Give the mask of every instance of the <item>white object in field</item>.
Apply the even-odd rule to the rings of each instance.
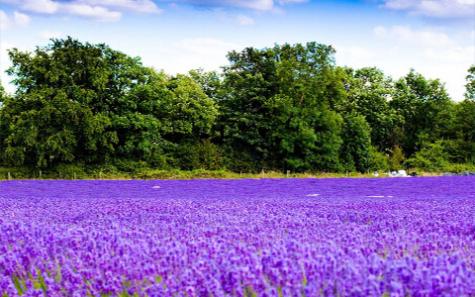
[[[321,194],[309,194],[305,196],[309,197],[316,197],[320,195]]]
[[[154,186],[151,188],[156,189],[160,189],[161,187],[157,185],[158,186]]]
[[[388,176],[393,177],[409,177],[409,176],[405,170],[400,170],[396,171],[388,172]]]
[[[406,171],[404,170],[398,170],[398,176],[403,177],[407,177],[408,175]]]
[[[379,172],[377,171],[376,170],[373,174],[373,176],[378,177],[379,176]]]

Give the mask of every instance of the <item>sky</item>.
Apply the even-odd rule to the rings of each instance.
[[[337,65],[359,68],[368,66],[377,67],[396,79],[408,73],[411,68],[431,79],[438,78],[445,83],[451,97],[458,101],[463,99],[465,77],[471,64],[475,64],[475,0],[252,0],[39,0],[0,0],[0,78],[8,91],[13,92],[15,87],[8,83],[11,79],[3,72],[10,66],[7,51],[10,47],[31,52],[37,46],[47,45],[49,39],[71,36],[82,41],[106,44],[129,55],[141,57],[144,64],[173,74],[186,72],[191,69],[218,70],[227,63],[226,53],[232,50],[240,50],[249,46],[261,48],[270,47],[277,43],[292,43],[314,41],[335,46]]]

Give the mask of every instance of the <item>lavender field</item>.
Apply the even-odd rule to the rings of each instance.
[[[381,179],[291,179],[151,181],[0,181],[0,296],[214,296],[296,296],[475,296],[475,177],[435,177],[431,178]]]

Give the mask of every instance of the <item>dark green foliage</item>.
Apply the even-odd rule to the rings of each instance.
[[[466,84],[466,89],[465,98],[468,100],[475,101],[475,65],[473,65],[469,68],[468,73],[468,74],[466,78],[467,83]]]
[[[220,102],[221,110],[220,127],[224,144],[232,151],[232,158],[242,159],[254,163],[257,168],[274,168],[282,170],[340,170],[339,151],[342,140],[340,136],[341,126],[341,117],[330,108],[341,98],[328,96],[340,93],[333,81],[334,64],[333,57],[334,51],[331,47],[314,43],[308,43],[305,45],[297,44],[293,46],[286,44],[261,50],[248,48],[239,53],[233,51],[229,55],[231,65],[225,68],[224,81],[225,96]]]
[[[0,82],[0,107],[2,103],[5,99],[6,100],[7,95],[1,81]]]
[[[222,81],[221,77],[216,71],[206,72],[201,69],[191,70],[189,73],[190,77],[196,82],[207,96],[215,101],[219,101],[223,96],[222,91]]]
[[[167,87],[170,92],[170,96],[165,96],[161,98],[157,98],[160,102],[160,107],[156,114],[157,118],[162,119],[163,125],[162,129],[165,137],[172,142],[179,142],[188,139],[192,139],[197,140],[210,135],[217,116],[217,109],[214,101],[207,96],[196,82],[192,78],[183,75],[179,75],[169,80]]]
[[[223,168],[224,164],[222,159],[222,155],[218,146],[209,140],[197,141],[189,141],[178,144],[174,156],[175,163],[173,167],[185,170],[205,169],[206,170],[217,170]]]
[[[448,160],[449,156],[445,149],[442,141],[438,141],[433,143],[424,142],[421,146],[421,150],[415,153],[414,156],[406,160],[407,165],[414,168],[418,168],[430,171],[435,171],[442,170],[449,164]]]
[[[373,147],[370,147],[370,158],[369,167],[368,169],[372,171],[377,171],[379,170],[386,171],[390,170],[389,159],[388,161],[388,156],[381,152],[377,151],[377,149]]]
[[[420,141],[421,133],[429,137],[423,140],[433,142],[442,136],[441,134],[446,131],[443,126],[447,124],[446,119],[446,111],[452,108],[452,103],[449,98],[444,86],[439,80],[428,80],[421,75],[412,70],[411,72],[395,84],[394,96],[390,103],[397,113],[402,116],[404,120],[400,128],[402,132],[401,138],[396,144],[400,145],[406,154],[411,155],[421,148],[418,144]]]
[[[432,170],[473,168],[475,161],[475,66],[470,67],[467,79],[466,100],[458,103],[451,101],[442,82],[430,80],[413,71],[398,81],[394,81],[376,68],[351,69],[335,66],[333,47],[313,42],[293,45],[285,44],[263,49],[247,48],[240,52],[229,52],[229,63],[222,73],[193,70],[186,75],[171,76],[142,65],[140,59],[130,57],[103,44],[82,43],[71,38],[54,40],[46,47],[38,47],[33,53],[10,50],[12,65],[9,71],[17,92],[9,96],[0,85],[0,165],[17,167],[5,169],[21,176],[42,177],[43,172],[64,178],[101,177],[106,174],[117,175],[122,172],[135,176],[163,175],[165,171],[182,170],[202,171],[227,169],[236,171],[257,172],[272,170],[287,172],[324,171],[361,171],[399,169],[403,166]]]
[[[363,116],[355,114],[349,114],[344,118],[343,138],[345,141],[341,151],[342,160],[344,163],[346,171],[357,171],[364,172],[370,169],[371,165],[371,128]]]
[[[109,154],[113,154],[115,141],[114,135],[105,130],[111,124],[108,118],[100,114],[94,114],[86,107],[70,99],[63,90],[45,87],[37,90],[32,90],[27,93],[21,93],[6,99],[0,113],[1,146],[3,146],[3,158],[8,163],[16,165],[29,165],[37,167],[48,167],[59,163],[77,161],[90,152],[95,154],[100,150],[102,155],[98,159],[105,160]],[[88,159],[94,157],[90,154]]]
[[[198,141],[204,136],[209,135],[218,112],[213,102],[190,77],[180,75],[172,78],[143,66],[138,58],[131,58],[104,45],[85,44],[69,38],[64,40],[53,40],[49,47],[37,48],[34,53],[21,52],[15,49],[9,52],[13,65],[9,70],[17,87],[16,96],[4,99],[0,115],[2,159],[6,164],[23,165],[43,168],[71,162],[101,163],[108,162],[113,158],[122,158],[145,161],[155,166],[165,166],[177,143],[191,139]]]
[[[391,151],[389,161],[389,166],[391,170],[398,170],[402,168],[402,165],[405,159],[405,156],[403,151],[400,146],[396,145]]]
[[[451,155],[452,157],[456,156],[458,158],[454,161],[461,163],[469,162],[470,163],[475,163],[475,100],[466,100],[461,102],[456,106],[455,111],[455,118],[453,126],[454,133],[455,137],[456,147],[453,151]]]
[[[389,100],[393,95],[394,91],[394,86],[392,80],[385,76],[383,72],[375,68],[364,68],[354,71],[351,69],[347,69],[348,76],[346,80],[348,88],[348,109],[364,116],[371,128],[371,141],[379,150],[388,152],[397,140],[397,133],[396,128],[403,120],[401,114],[398,114],[395,109],[390,107]]]

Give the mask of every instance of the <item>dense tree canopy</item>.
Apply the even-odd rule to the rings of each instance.
[[[404,120],[400,128],[402,132],[400,142],[402,149],[409,155],[421,148],[420,145],[422,141],[436,141],[446,129],[443,129],[444,125],[448,123],[444,118],[446,111],[451,109],[452,102],[451,102],[443,84],[438,80],[428,80],[418,73],[412,71],[395,83],[393,99],[389,102],[394,109]]]
[[[468,73],[468,74],[466,78],[467,81],[466,86],[466,91],[465,96],[467,100],[470,100],[475,101],[475,65],[473,65],[469,68]]]
[[[402,122],[402,116],[397,113],[395,109],[390,107],[390,100],[394,94],[394,85],[392,79],[385,76],[381,70],[374,68],[363,68],[357,70],[347,69],[348,75],[347,81],[348,91],[348,104],[347,111],[351,112],[353,111],[363,116],[364,118],[373,129],[371,131],[371,138],[372,144],[380,150],[385,152],[390,151],[395,144],[396,140],[397,128]]]
[[[82,43],[71,38],[52,40],[50,44],[28,53],[13,49],[9,52],[13,66],[7,71],[12,77],[17,92],[8,96],[0,86],[0,164],[41,168],[51,168],[65,164],[107,164],[126,167],[127,162],[143,162],[155,168],[210,169],[225,168],[240,171],[280,170],[303,171],[362,171],[392,168],[405,165],[435,170],[452,163],[475,163],[475,65],[470,68],[467,76],[465,101],[457,103],[450,99],[440,80],[431,80],[412,70],[403,78],[394,80],[376,68],[353,69],[336,66],[333,47],[312,42],[305,44],[285,44],[263,49],[248,48],[228,53],[229,65],[225,66],[222,73],[193,70],[187,74],[169,75],[144,66],[139,58],[130,57],[103,44]]]
[[[249,48],[240,53],[234,52],[229,53],[230,65],[224,69],[224,96],[220,103],[222,110],[220,123],[223,127],[223,139],[226,146],[234,153],[233,158],[240,162],[244,160],[248,161],[247,167],[253,167],[257,163],[261,167],[297,170],[337,170],[339,165],[339,149],[342,141],[340,135],[341,117],[330,109],[331,104],[338,99],[327,95],[339,93],[331,82],[334,69],[333,48],[315,43],[309,43],[305,45],[284,45],[262,50]]]

